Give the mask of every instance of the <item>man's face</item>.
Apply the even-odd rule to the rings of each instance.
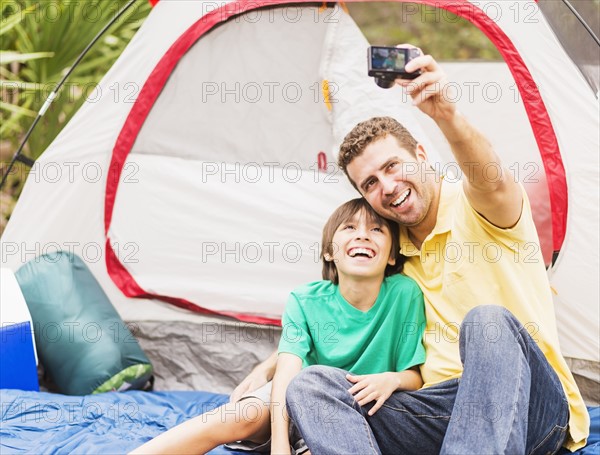
[[[377,213],[386,218],[394,220],[401,224],[409,227],[416,226],[423,221],[430,208],[434,194],[433,185],[425,180],[427,168],[426,161],[426,154],[420,145],[417,149],[417,159],[408,151],[400,146],[396,138],[388,134],[386,137],[375,141],[367,146],[362,154],[354,159],[347,167],[348,176],[354,181],[360,192],[367,200]]]

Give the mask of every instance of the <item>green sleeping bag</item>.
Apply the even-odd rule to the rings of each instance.
[[[23,265],[15,274],[32,316],[37,351],[40,361],[62,394],[77,395],[142,388],[152,379],[152,365],[92,274],[83,261],[72,253],[58,252],[38,257]]]

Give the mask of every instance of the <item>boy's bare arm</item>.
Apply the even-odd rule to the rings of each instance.
[[[271,396],[271,408],[272,434],[271,453],[279,455],[282,454],[290,454],[289,427],[289,418],[286,407],[286,394],[287,388],[292,379],[301,371],[302,365],[302,360],[297,356],[293,354],[283,352],[278,355],[276,371],[273,380],[273,386]]]
[[[230,397],[230,402],[236,402],[246,393],[251,392],[266,384],[266,383],[272,379],[274,374],[277,360],[277,351],[274,351],[268,358],[256,366],[242,382],[235,388]]]

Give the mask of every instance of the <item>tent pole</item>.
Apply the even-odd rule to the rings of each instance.
[[[576,9],[570,2],[569,0],[562,0],[565,5],[573,14],[579,21],[581,24],[591,36],[600,47],[600,39],[596,35],[592,29]]]
[[[0,189],[3,187],[16,161],[20,161],[31,168],[36,161],[22,155],[22,151],[27,141],[35,127],[38,123],[56,97],[60,89],[67,79],[92,47],[107,30],[138,0],[130,0],[98,33],[80,54],[72,65],[47,98],[30,127],[16,152],[13,156],[0,182]]]

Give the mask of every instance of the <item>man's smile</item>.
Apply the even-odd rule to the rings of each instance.
[[[397,208],[403,205],[408,199],[411,193],[411,190],[412,189],[408,188],[392,201],[391,204],[392,207]]]

